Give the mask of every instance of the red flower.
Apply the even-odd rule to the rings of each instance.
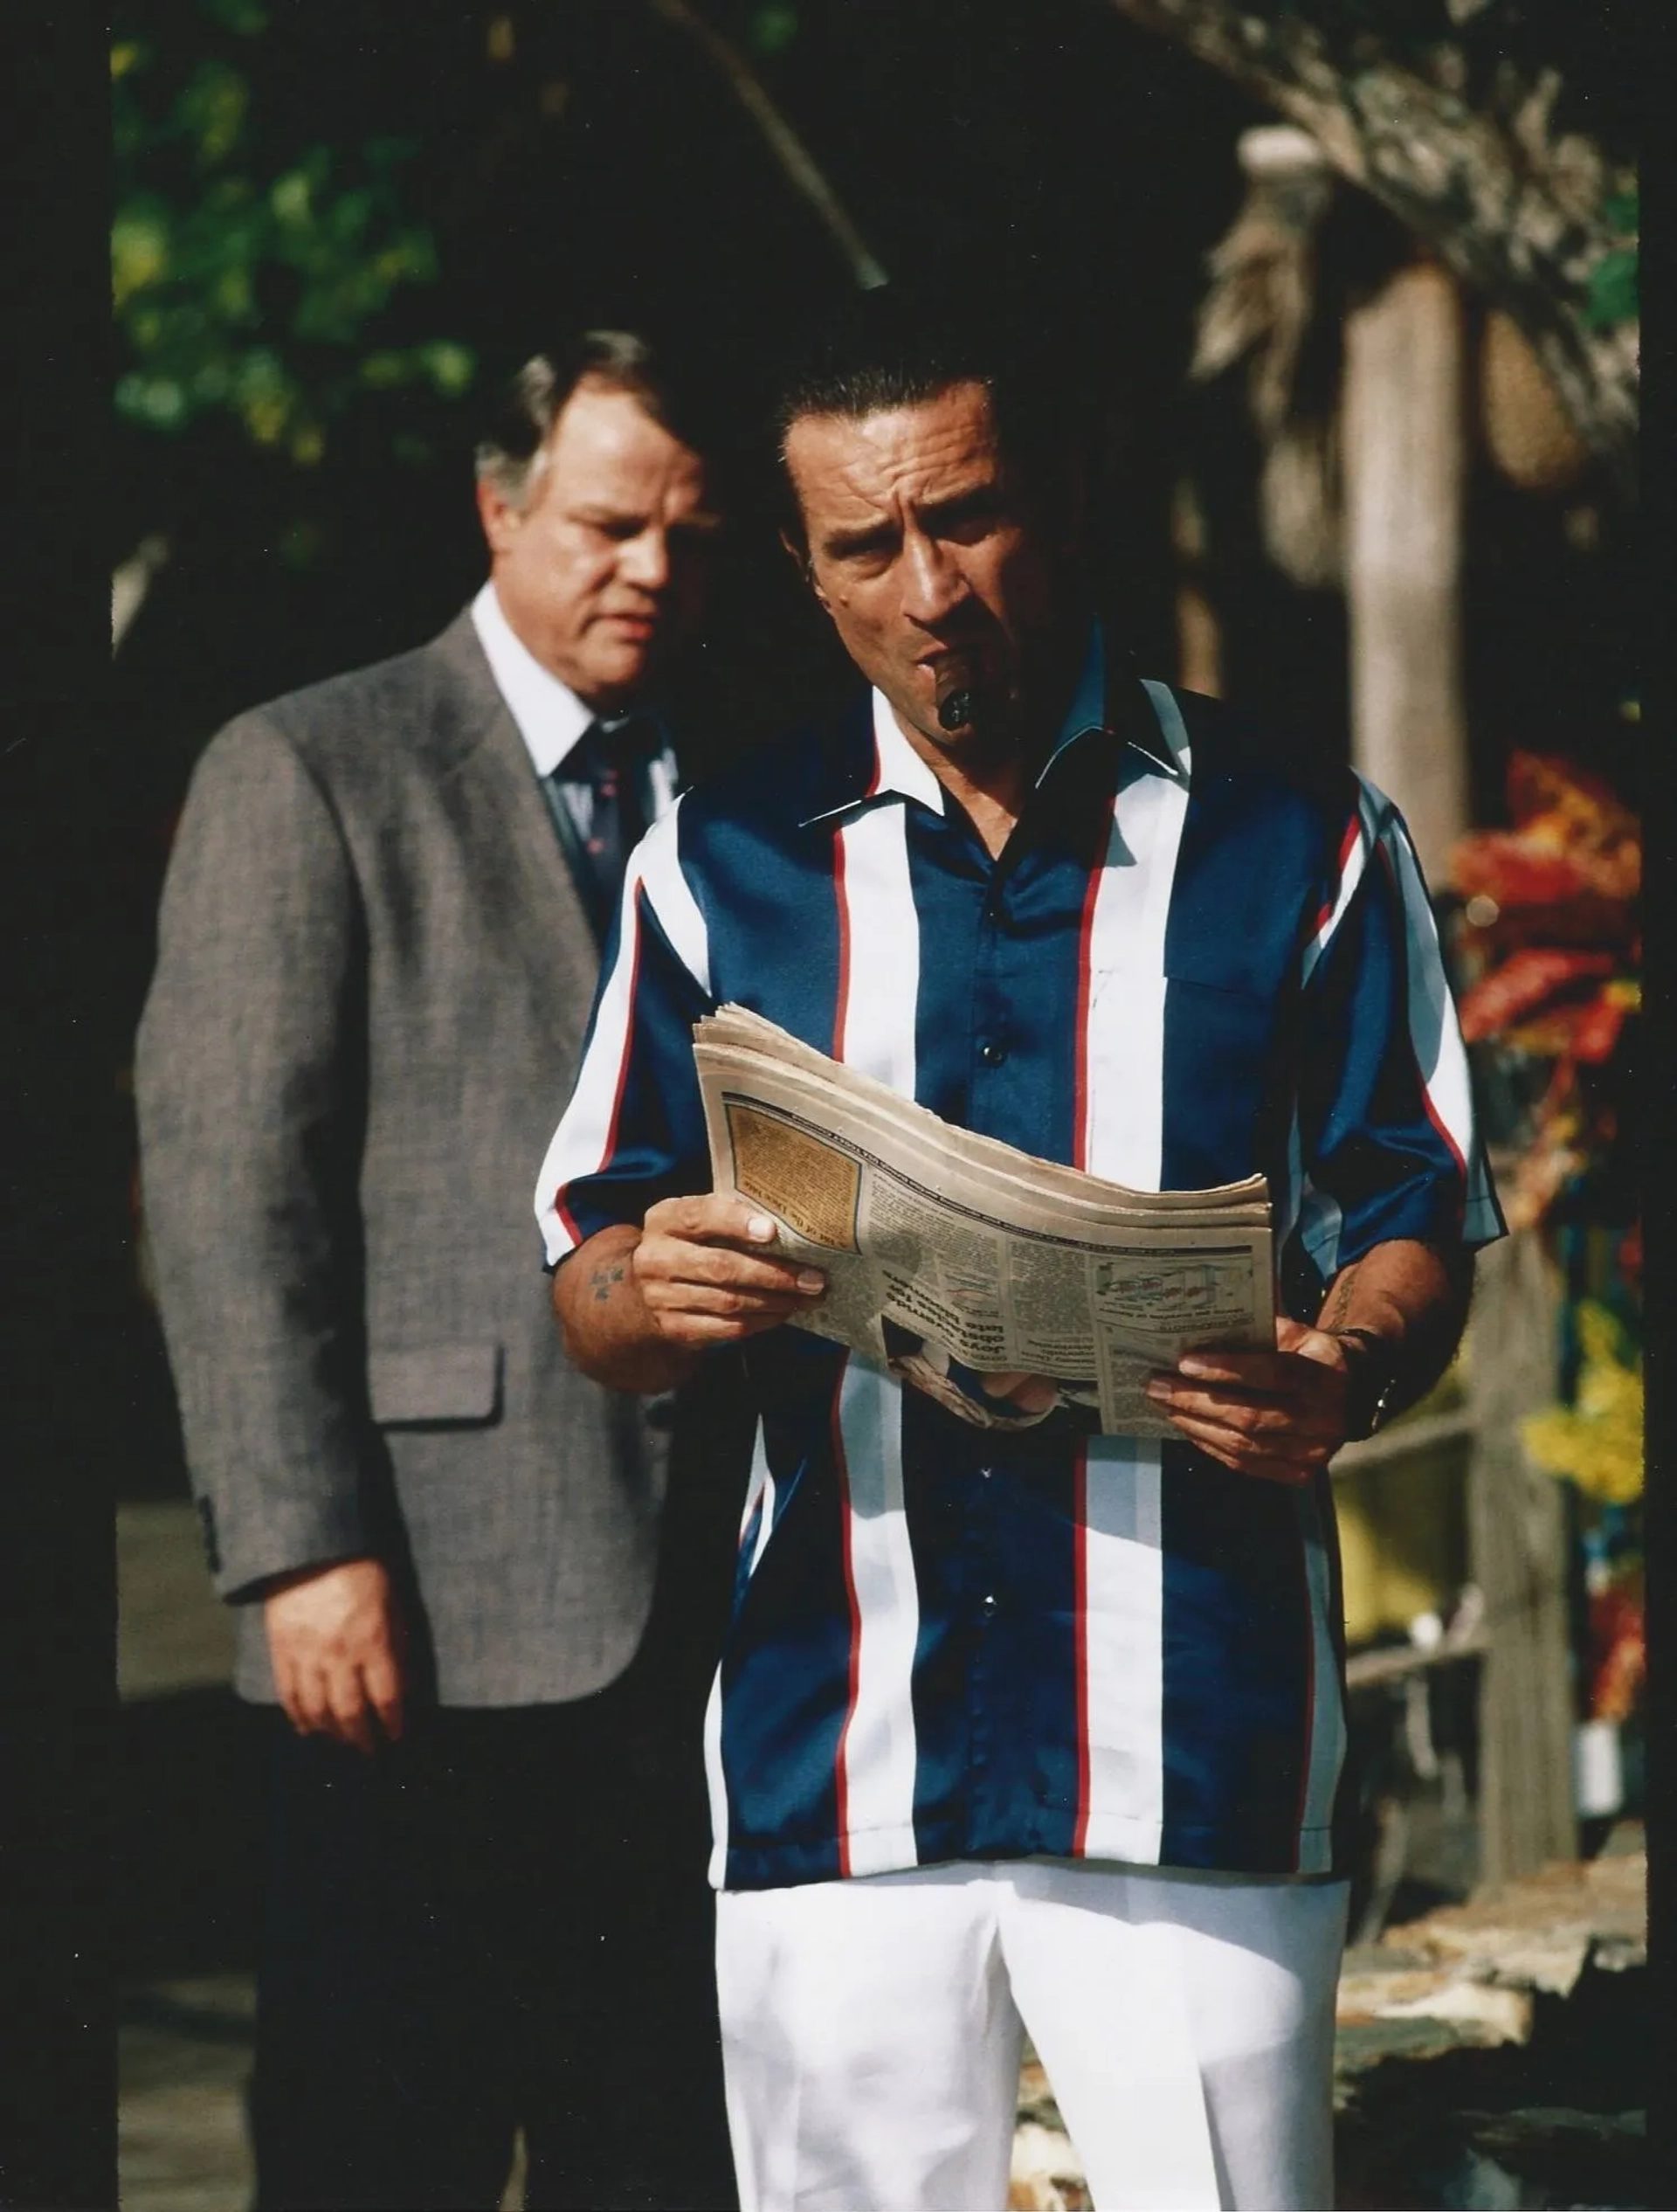
[[[1471,1043],[1500,1033],[1571,983],[1613,975],[1618,964],[1611,953],[1532,947],[1516,951],[1494,971],[1473,986],[1463,998],[1460,1009],[1462,1033]]]

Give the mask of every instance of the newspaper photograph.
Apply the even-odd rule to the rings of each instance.
[[[1273,1343],[1269,1202],[1262,1177],[1211,1191],[1156,1193],[1131,1190],[954,1126],[742,1009],[728,1006],[694,1027],[695,1050],[716,1189],[747,1196],[780,1224],[782,1248],[824,1270],[829,1287],[820,1303],[795,1323],[885,1363],[887,1320],[979,1372],[1024,1372],[1057,1379],[1066,1395],[1099,1407],[1102,1433],[1161,1436],[1172,1431],[1143,1394],[1148,1376],[1196,1345],[1266,1347]],[[942,1401],[965,1410],[953,1391]]]

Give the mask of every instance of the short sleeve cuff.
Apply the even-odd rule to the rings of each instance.
[[[1507,1232],[1494,1193],[1487,1182],[1463,1202],[1460,1188],[1434,1185],[1393,1194],[1387,1199],[1360,1203],[1348,1215],[1330,1202],[1317,1206],[1301,1232],[1303,1247],[1325,1282],[1382,1243],[1412,1241],[1444,1249],[1475,1250],[1501,1239]]]

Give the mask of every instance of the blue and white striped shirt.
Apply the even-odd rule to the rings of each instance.
[[[1288,1303],[1306,1310],[1336,1269],[1389,1238],[1484,1243],[1502,1226],[1473,1133],[1467,1066],[1420,873],[1396,810],[1359,778],[1299,779],[1259,757],[1222,709],[1158,683],[1105,682],[1099,632],[1059,743],[999,861],[902,736],[881,697],[684,797],[632,860],[577,1084],[544,1164],[535,1201],[550,1262],[662,1197],[709,1187],[691,1024],[735,1000],[962,1125],[1139,1188],[1187,1188],[1268,1176]],[[1299,1490],[1232,1473],[1184,1442],[1080,1436],[1064,1415],[1021,1433],[976,1430],[864,1358],[786,1327],[754,1339],[747,1358],[759,1418],[728,1637],[707,1720],[716,1883],[749,1889],[959,1859],[1052,1855],[1263,1873],[1330,1871],[1345,1740],[1337,1559],[1327,1477]]]

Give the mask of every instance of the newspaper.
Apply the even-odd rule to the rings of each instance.
[[[1266,1347],[1273,1344],[1270,1202],[1262,1176],[1207,1191],[1149,1192],[1129,1189],[955,1126],[740,1006],[726,1005],[693,1032],[716,1190],[748,1196],[780,1224],[779,1248],[825,1271],[827,1293],[795,1324],[908,1372],[965,1417],[983,1419],[954,1386],[937,1386],[950,1357],[983,1373],[1025,1372],[1057,1379],[1065,1395],[1099,1407],[1102,1433],[1150,1436],[1174,1433],[1144,1394],[1147,1378],[1194,1346]],[[925,1357],[892,1355],[883,1330],[887,1319],[923,1343]]]

